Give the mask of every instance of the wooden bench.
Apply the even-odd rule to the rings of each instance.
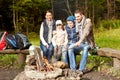
[[[120,69],[120,50],[116,50],[111,48],[101,48],[97,49],[97,55],[102,56],[108,57],[112,57],[113,59],[113,66],[115,70],[116,70]],[[18,62],[21,63],[25,62],[26,56],[28,53],[29,55],[29,49],[22,50],[18,49],[17,50],[11,49],[8,49],[4,50],[0,50],[0,54],[17,54],[18,56]]]
[[[28,53],[29,55],[29,49],[22,50],[18,49],[14,50],[15,49],[7,49],[3,50],[0,50],[0,54],[17,54],[18,58],[18,63],[22,63],[25,62],[26,56]]]
[[[101,48],[97,50],[97,54],[100,56],[111,57],[113,58],[113,66],[115,71],[120,70],[120,50],[116,50],[111,48]]]

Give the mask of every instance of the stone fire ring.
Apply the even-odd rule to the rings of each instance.
[[[44,71],[31,70],[25,70],[25,75],[30,78],[37,79],[42,79],[55,78],[59,76],[60,75],[62,75],[62,69],[58,68],[54,68],[54,70],[52,71],[42,72]]]

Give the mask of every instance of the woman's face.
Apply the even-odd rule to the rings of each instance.
[[[70,28],[74,27],[74,23],[71,21],[67,21],[67,24]]]
[[[45,18],[49,21],[53,20],[52,19],[52,13],[48,12],[47,12],[45,16]]]

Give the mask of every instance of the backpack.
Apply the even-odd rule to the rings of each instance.
[[[0,32],[0,50],[2,50],[6,49],[7,45],[5,39],[5,38],[7,34],[7,32],[5,30],[4,32]]]
[[[7,44],[7,48],[13,49],[17,49],[17,47],[15,35],[11,34],[8,34],[5,39]]]
[[[17,47],[20,49],[28,49],[29,48],[31,44],[28,39],[24,34],[18,32],[18,33],[15,34]]]

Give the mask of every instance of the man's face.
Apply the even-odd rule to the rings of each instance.
[[[80,23],[82,19],[82,14],[79,13],[75,13],[74,16],[75,16],[76,22]]]
[[[47,12],[45,16],[45,18],[49,21],[53,20],[52,19],[52,13],[48,12]]]

